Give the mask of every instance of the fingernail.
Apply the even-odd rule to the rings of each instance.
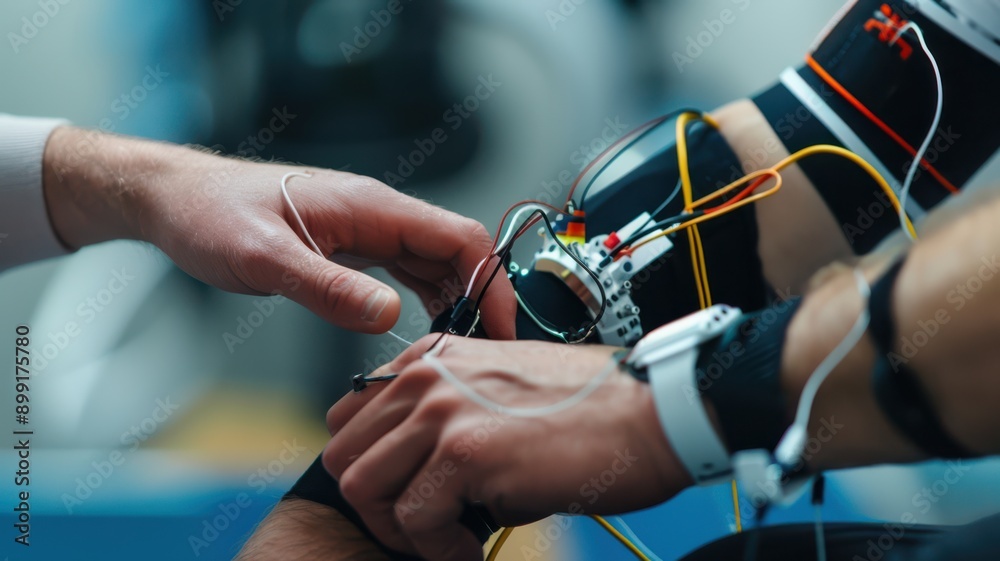
[[[380,317],[387,305],[390,297],[389,292],[382,288],[379,288],[368,298],[362,311],[362,319],[368,322],[373,323],[377,321]]]

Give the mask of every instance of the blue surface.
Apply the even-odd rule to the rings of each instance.
[[[649,548],[664,561],[671,561],[731,532],[732,505],[729,485],[727,484],[708,489],[696,488],[688,489],[667,503],[642,511],[621,516]],[[606,561],[610,559],[632,559],[631,554],[618,542],[592,521],[587,520],[573,525],[570,536],[578,543],[579,561]],[[789,507],[773,508],[765,520],[765,525],[799,522],[813,522],[814,510],[807,493]],[[839,500],[837,486],[828,479],[823,516],[826,521],[849,521],[868,520],[844,502]],[[744,528],[749,524],[749,506],[742,508]],[[746,500],[748,495],[741,492],[741,499]]]
[[[9,557],[10,561],[89,560],[118,561],[141,559],[147,561],[194,559],[201,561],[231,560],[257,524],[273,506],[279,497],[266,495],[252,496],[252,501],[227,524],[219,520],[217,525],[223,529],[214,536],[209,532],[210,541],[204,539],[206,521],[211,525],[215,518],[222,515],[217,506],[196,510],[191,515],[177,516],[138,516],[36,515],[31,518],[30,548],[13,544],[13,517],[6,514],[0,517],[0,527],[4,528],[0,555]],[[243,489],[233,491],[219,502],[232,501]],[[202,539],[205,545],[191,544],[192,537]]]

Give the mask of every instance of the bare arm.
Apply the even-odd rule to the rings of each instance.
[[[995,343],[1000,330],[1000,262],[996,257],[1000,242],[1000,200],[992,200],[914,245],[897,281],[893,302],[896,332],[911,342],[905,345],[897,342],[895,351],[919,377],[948,433],[969,449],[986,455],[1000,452],[1000,420],[995,414],[995,405],[1000,399],[1000,379],[994,374],[1000,361],[1000,350]],[[871,388],[871,373],[876,351],[869,337],[865,337],[828,379],[819,392],[812,416],[811,432],[833,417],[844,428],[811,459],[814,466],[822,469],[921,460],[924,455],[898,433],[876,405]],[[847,331],[861,309],[861,299],[854,286],[853,275],[845,267],[807,297],[791,325],[784,353],[784,384],[790,407],[794,407],[809,374]],[[877,279],[889,263],[885,258],[863,265],[869,280]],[[927,342],[919,348],[913,341]]]
[[[332,508],[305,500],[292,498],[280,502],[261,524],[236,557],[234,561],[383,561],[389,559],[349,521]]]

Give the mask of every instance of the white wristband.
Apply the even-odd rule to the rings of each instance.
[[[706,412],[697,386],[696,364],[701,344],[721,334],[742,315],[739,309],[723,306],[713,306],[655,330],[641,340],[633,352],[632,367],[646,369],[659,419],[668,441],[694,481],[700,485],[712,485],[732,476],[732,466],[729,455]]]

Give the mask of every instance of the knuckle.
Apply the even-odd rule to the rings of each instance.
[[[363,475],[360,471],[349,467],[341,475],[339,482],[341,493],[346,500],[356,509],[360,511],[370,497],[370,490]]]
[[[358,282],[358,274],[343,269],[331,268],[326,268],[318,274],[315,290],[317,291],[316,298],[319,303],[325,310],[335,314],[342,311],[349,300],[349,295]]]
[[[464,228],[466,235],[471,243],[481,245],[488,245],[492,244],[492,237],[484,225],[477,221],[465,218],[464,221]]]
[[[359,175],[352,175],[346,182],[350,188],[357,191],[362,194],[370,195],[387,191],[396,192],[393,190],[379,180],[367,176]]]
[[[442,422],[452,417],[465,405],[465,401],[464,397],[450,387],[443,386],[428,393],[427,395],[417,407],[414,412],[414,416],[423,420],[434,422]]]
[[[390,389],[396,390],[400,392],[404,395],[412,395],[415,393],[424,391],[438,381],[438,374],[431,368],[422,361],[418,360],[404,367],[399,373],[399,377],[394,383],[390,385]]]

